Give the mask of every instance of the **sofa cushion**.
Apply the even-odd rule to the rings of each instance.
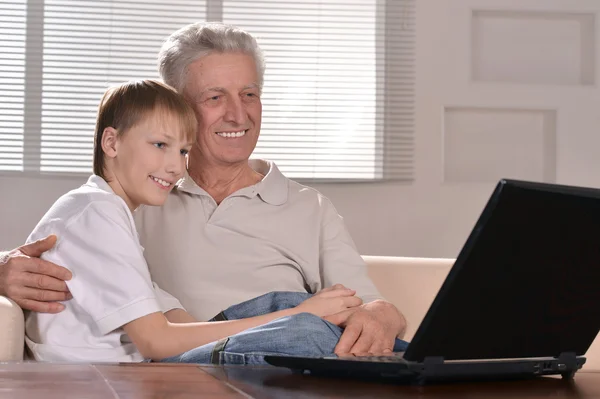
[[[408,324],[405,339],[410,341],[432,302],[454,262],[454,259],[440,259],[395,257],[363,256],[368,265],[368,273],[384,298],[395,305],[406,317]]]

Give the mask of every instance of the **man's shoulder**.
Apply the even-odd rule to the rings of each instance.
[[[268,174],[265,182],[268,186],[271,192],[276,191],[283,190],[287,191],[287,204],[294,206],[301,206],[313,204],[321,205],[331,203],[328,198],[315,188],[302,184],[284,175],[278,168],[275,162],[268,160],[256,159],[252,160],[254,169],[264,174]],[[262,167],[262,170],[257,168]]]
[[[333,205],[329,198],[313,187],[307,186],[290,179],[289,179],[288,190],[288,198],[291,205],[315,205],[321,207],[329,207]]]

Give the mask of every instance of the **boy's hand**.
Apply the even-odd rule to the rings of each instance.
[[[348,309],[362,305],[362,301],[359,297],[355,297],[356,291],[347,288],[340,284],[323,289],[313,296],[294,308],[299,312],[304,312],[311,313],[320,317],[324,317],[338,313]]]

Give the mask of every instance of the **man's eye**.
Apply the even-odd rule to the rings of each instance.
[[[189,152],[189,150],[185,149],[181,149],[180,151],[181,155],[185,155],[184,156],[188,154]]]
[[[208,99],[212,101],[217,101],[219,100],[221,96],[212,96]]]
[[[259,100],[259,97],[257,93],[250,92],[248,93],[244,93],[242,98],[244,101],[248,101],[253,102]]]
[[[165,148],[166,144],[163,142],[156,142],[158,143],[153,143],[154,146],[160,149]]]

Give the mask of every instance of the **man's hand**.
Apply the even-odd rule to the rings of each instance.
[[[0,263],[0,295],[5,295],[17,303],[21,308],[34,311],[48,313],[58,313],[64,309],[64,305],[58,303],[72,298],[65,281],[72,278],[70,271],[53,263],[39,259],[42,253],[52,248],[56,243],[57,238],[54,234],[43,239],[17,248],[8,253],[8,259],[5,264]]]
[[[402,314],[389,302],[377,300],[353,309],[349,309],[330,316],[324,317],[324,319],[343,328],[344,331],[334,351],[337,355],[358,354],[379,354],[392,352],[396,337],[400,338],[404,335],[406,327],[406,321]]]

